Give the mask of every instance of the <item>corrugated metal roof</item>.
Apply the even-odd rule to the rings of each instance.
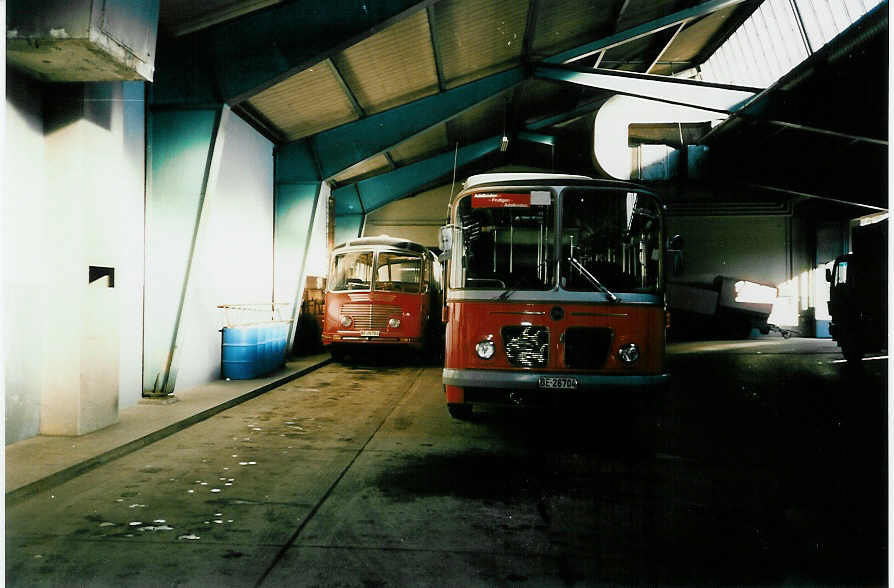
[[[418,11],[413,15],[362,41],[332,58],[347,84],[366,113],[378,112],[438,92],[438,81],[426,11]]]
[[[612,31],[615,23],[615,17],[624,0],[554,0],[550,2],[541,2],[538,8],[534,35],[531,45],[533,54],[539,58],[550,56],[605,35]]]
[[[324,61],[297,74],[251,98],[248,102],[253,108],[272,124],[281,130],[288,140],[293,141],[357,119],[358,117],[331,67]]]
[[[348,183],[354,181],[389,170],[391,166],[388,160],[384,154],[380,154],[356,164],[333,177],[334,181],[340,184]]]
[[[624,44],[607,50],[601,62],[599,67],[625,71],[644,72],[656,58],[658,54],[674,33],[674,29],[668,29],[651,35],[636,39]]]
[[[443,0],[435,5],[435,37],[439,47],[445,81],[448,88],[457,86],[508,68],[519,61],[523,45],[529,3],[516,0]]]
[[[617,25],[619,30],[627,29],[659,18],[689,7],[699,4],[701,0],[666,0],[662,1],[650,0],[630,0],[619,17]]]
[[[516,101],[516,110],[520,120],[526,121],[573,109],[580,99],[582,91],[580,87],[532,78],[524,83]]]
[[[661,63],[657,64],[650,73],[661,75],[670,75],[675,72],[692,66],[691,61],[714,36],[723,28],[730,17],[734,14],[738,7],[732,6],[709,15],[686,27],[677,37],[672,44],[661,57]]]
[[[377,23],[354,40],[319,48],[318,65],[294,74],[232,107],[276,141],[292,141],[438,93],[528,62],[548,57],[699,4],[707,0],[439,0],[415,4],[391,19]],[[342,185],[450,150],[457,141],[462,146],[506,131],[509,135],[530,123],[538,130],[585,123],[568,121],[586,116],[606,93],[569,84],[531,79],[495,97],[478,96],[482,103],[338,174],[333,180]],[[750,0],[695,21],[681,30],[673,26],[606,50],[600,67],[643,71],[665,50],[652,73],[669,74],[692,66],[691,59],[705,59],[706,47],[710,50],[760,2]],[[162,19],[172,23],[170,29],[201,19],[205,26],[215,18],[263,9],[274,15],[285,6],[273,6],[281,0],[163,0]],[[843,8],[831,11],[832,20],[855,11],[850,8],[878,0],[816,0],[823,3],[847,2]],[[270,39],[271,53],[277,60],[289,56],[284,40]],[[332,26],[337,29],[337,9],[331,8]],[[576,64],[594,65],[597,55]],[[527,37],[528,55],[522,55]],[[283,65],[298,67],[298,60]],[[444,105],[454,98],[444,96]],[[454,112],[447,107],[445,117]],[[816,21],[822,26],[828,19]]]
[[[449,146],[445,124],[439,124],[411,138],[400,143],[392,148],[389,152],[395,162],[400,165],[406,165],[422,158],[434,152],[440,152]]]
[[[284,0],[203,0],[199,2],[192,0],[164,0],[160,2],[159,21],[161,28],[176,36],[185,34],[211,26],[264,8],[281,2]]]
[[[510,125],[511,110],[512,106],[511,101],[512,91],[510,90],[486,100],[447,122],[447,135],[451,144],[459,142],[461,147],[489,137],[502,134],[504,129],[511,128],[504,126],[504,118],[506,121],[506,125]]]

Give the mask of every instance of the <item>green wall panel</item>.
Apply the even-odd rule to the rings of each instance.
[[[172,391],[175,379],[175,368],[169,379],[165,377],[170,361],[193,242],[201,212],[204,186],[219,111],[205,110],[151,112],[147,152],[146,243],[143,367],[143,394],[158,394]],[[162,390],[165,379],[169,380]]]
[[[348,215],[337,215],[335,221],[335,230],[334,241],[336,245],[357,237],[362,224],[363,214],[350,214]]]

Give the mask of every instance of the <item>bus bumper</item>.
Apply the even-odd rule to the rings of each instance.
[[[485,370],[444,368],[443,375],[443,385],[464,388],[488,388],[526,390],[540,390],[540,376],[553,377],[557,376],[572,378],[577,381],[576,391],[586,391],[610,388],[641,388],[666,386],[670,380],[670,373],[646,375],[565,374],[498,370]],[[564,392],[560,388],[554,392]]]

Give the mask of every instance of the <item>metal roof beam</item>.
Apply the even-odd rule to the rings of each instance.
[[[555,115],[532,120],[525,122],[524,128],[530,131],[535,131],[568,121],[586,114],[593,112],[604,102],[604,97],[599,99],[590,101],[580,104],[572,110]]]
[[[619,32],[586,44],[564,51],[546,59],[546,63],[567,63],[588,57],[606,49],[620,45],[652,34],[670,27],[676,26],[707,15],[722,9],[739,4],[749,0],[709,0],[700,4]]]
[[[644,71],[647,75],[658,64],[664,54],[671,46],[688,23],[688,21],[679,24],[676,30],[668,40],[667,42],[663,44],[653,60]]]
[[[757,88],[730,85],[611,70],[593,70],[541,64],[535,67],[535,77],[561,81],[638,97],[726,114],[731,114],[740,108],[762,90]]]
[[[412,194],[422,187],[450,174],[454,167],[461,167],[489,154],[499,150],[501,137],[492,137],[455,150],[447,151],[435,156],[359,182],[333,191],[338,206],[339,198],[350,197],[353,191],[359,198],[365,214],[390,202]]]
[[[325,61],[336,80],[358,117],[362,118],[366,116],[365,111],[357,99],[356,96],[345,80],[340,71],[332,59],[327,59]]]
[[[432,46],[439,91],[442,92],[446,90],[446,86],[443,73],[443,61],[439,44],[437,40],[436,31],[434,6],[430,5],[426,8],[430,35],[430,41]]]
[[[396,145],[454,117],[483,101],[524,81],[524,71],[520,68],[516,68],[431,96],[319,133],[310,139],[320,161],[323,178],[328,179],[358,163],[388,150]]]
[[[526,131],[519,131],[516,136],[520,140],[546,145],[551,147],[555,146],[555,137],[551,135]]]
[[[534,37],[536,33],[536,23],[538,14],[539,6],[538,0],[529,0],[526,24],[522,47],[522,52],[521,56],[523,63],[529,60]]]

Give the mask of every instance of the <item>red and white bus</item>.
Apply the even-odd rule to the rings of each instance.
[[[440,321],[441,292],[441,268],[435,254],[422,245],[404,239],[381,236],[357,238],[336,246],[332,253],[326,293],[322,335],[322,343],[337,362],[350,352],[382,347],[388,345],[418,353],[426,348],[441,345],[443,327]]]
[[[575,389],[590,397],[623,389],[635,394],[667,384],[669,378],[665,358],[665,332],[667,321],[663,283],[664,258],[663,207],[655,193],[633,183],[554,174],[482,174],[470,178],[450,206],[449,224],[441,229],[441,249],[449,250],[445,301],[446,343],[443,380],[449,412],[458,419],[470,416],[473,404],[546,398],[552,400]]]

